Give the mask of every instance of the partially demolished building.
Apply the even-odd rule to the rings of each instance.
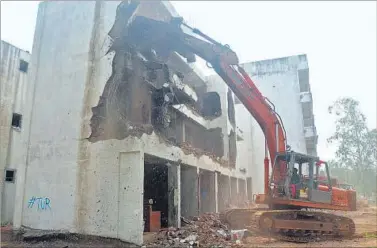
[[[237,140],[243,140],[242,131],[236,124],[233,95],[224,84],[207,82],[200,74],[194,64],[190,64],[176,54],[170,54],[164,64],[155,63],[156,53],[135,51],[129,46],[122,33],[127,17],[128,2],[42,2],[39,8],[30,68],[29,86],[36,89],[27,95],[29,103],[24,117],[30,121],[28,132],[28,154],[19,176],[14,204],[13,224],[15,228],[23,226],[43,230],[60,230],[116,238],[135,243],[142,244],[142,230],[155,224],[150,222],[148,209],[152,206],[152,214],[160,215],[160,226],[180,226],[180,217],[222,210],[228,205],[240,205],[252,198],[251,183],[251,171],[248,167],[248,161],[237,162]],[[158,20],[168,20],[177,14],[169,2],[144,1],[137,11],[144,12]]]
[[[170,53],[161,59],[162,51],[136,51],[128,44],[124,29],[132,3],[126,1],[40,2],[32,54],[28,71],[27,89],[23,81],[25,75],[21,73],[18,91],[9,91],[7,109],[2,112],[2,134],[9,134],[7,140],[1,139],[1,155],[7,154],[10,159],[1,160],[1,167],[14,168],[12,185],[5,185],[3,192],[2,217],[13,223],[15,229],[22,227],[45,230],[64,231],[115,238],[138,244],[143,243],[143,232],[170,226],[180,227],[181,216],[188,217],[207,212],[218,212],[230,206],[242,206],[253,200],[253,194],[263,192],[263,177],[264,137],[257,123],[217,74],[205,78],[194,63],[189,63],[178,54]],[[293,57],[243,65],[262,92],[274,102],[284,103],[287,99],[276,94],[275,90],[285,93],[296,109],[278,108],[287,129],[288,141],[295,151],[316,153],[316,136],[309,83],[306,56]],[[138,10],[139,14],[166,21],[178,15],[168,1],[143,1]],[[21,56],[12,56],[12,63],[2,62],[2,88],[14,85],[7,73],[22,59],[29,60],[22,50]],[[22,112],[23,132],[10,126],[11,111]],[[13,109],[13,99],[22,99],[22,110]],[[8,147],[21,152],[10,153]],[[302,128],[302,134],[295,131]],[[9,81],[4,85],[3,78]],[[17,161],[11,158],[16,154]]]

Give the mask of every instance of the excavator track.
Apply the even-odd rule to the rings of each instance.
[[[327,213],[313,211],[291,210],[264,210],[266,211],[255,209],[233,209],[225,212],[219,217],[231,226],[231,228],[246,228],[255,233],[281,240],[293,242],[304,243],[314,241],[320,241],[347,238],[352,236],[355,232],[355,225],[352,219],[349,218]]]

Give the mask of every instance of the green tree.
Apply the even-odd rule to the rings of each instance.
[[[335,120],[336,128],[334,133],[328,140],[329,143],[334,143],[337,147],[335,161],[332,161],[332,174],[349,183],[355,184],[356,189],[363,193],[370,194],[371,192],[376,190],[376,169],[377,165],[376,158],[377,150],[376,152],[377,134],[377,129],[369,130],[366,123],[366,116],[360,111],[359,102],[351,98],[341,98],[328,108],[329,113],[335,115],[336,121]]]

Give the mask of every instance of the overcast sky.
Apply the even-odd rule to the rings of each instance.
[[[263,2],[231,1],[215,2],[197,1],[193,2],[183,1],[173,3],[180,15],[184,17],[187,22],[221,42],[229,44],[243,62],[301,54],[307,54],[310,71],[310,82],[314,100],[314,111],[319,139],[318,154],[326,159],[333,157],[333,148],[327,146],[326,140],[334,130],[331,117],[327,112],[327,107],[339,97],[347,96],[352,97],[360,101],[362,110],[368,118],[368,124],[370,128],[376,127],[376,1],[332,2],[325,1],[317,2],[277,2],[267,1]],[[38,5],[38,2],[7,2],[1,1],[1,38],[25,50],[31,51]]]

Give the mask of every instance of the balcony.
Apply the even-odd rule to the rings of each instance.
[[[311,92],[301,92],[300,95],[300,100],[302,108],[302,112],[304,119],[307,119],[312,117],[313,113],[313,101]]]
[[[314,120],[314,116],[308,118],[304,118],[304,127],[308,127],[315,126]]]
[[[301,92],[300,95],[300,102],[303,103],[312,103],[312,96],[311,92]]]
[[[304,127],[304,135],[306,143],[307,149],[315,149],[317,144],[318,137],[317,133],[316,128],[315,126],[310,126],[308,127]]]
[[[244,139],[244,134],[242,130],[241,130],[237,125],[236,130],[237,141],[243,141]]]
[[[299,70],[298,71],[298,75],[300,90],[300,92],[306,92],[310,90],[309,79],[309,69],[301,69]]]
[[[316,128],[315,126],[311,126],[309,127],[304,127],[304,137],[308,139],[309,138],[311,138],[317,136]]]

